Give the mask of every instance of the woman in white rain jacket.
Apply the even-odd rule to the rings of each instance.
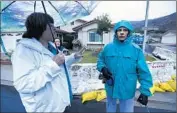
[[[70,105],[70,101],[72,100],[72,93],[71,88],[70,81],[68,77],[69,73],[68,72],[68,67],[73,63],[79,60],[83,56],[78,53],[72,54],[69,56],[65,56],[61,53],[57,54],[51,52],[48,48],[52,40],[52,35],[51,31],[55,33],[53,24],[54,22],[52,17],[43,13],[32,13],[27,19],[25,25],[27,30],[24,34],[22,39],[18,42],[15,50],[12,56],[13,76],[14,81],[14,85],[20,95],[23,104],[27,112],[64,112],[65,108]],[[50,32],[50,27],[52,28]]]

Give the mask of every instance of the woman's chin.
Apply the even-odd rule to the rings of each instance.
[[[126,39],[124,38],[119,38],[120,41],[124,41]]]

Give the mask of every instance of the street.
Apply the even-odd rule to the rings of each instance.
[[[20,97],[18,93],[13,86],[1,85],[1,112],[25,112],[24,106],[22,104]],[[151,112],[175,112],[176,110],[176,93],[168,93],[162,94],[160,93],[155,96],[150,98],[148,104],[150,113]],[[105,112],[105,100],[101,101],[102,102],[90,101],[85,104],[82,104],[81,101],[81,96],[74,96],[71,106],[66,112]],[[147,108],[140,106],[136,101],[135,106],[135,112],[147,112]],[[118,110],[119,108],[117,103],[117,111],[120,111]],[[138,95],[138,93],[135,94]]]
[[[79,113],[84,112],[102,112],[102,113],[106,111],[106,103],[104,102],[100,102],[92,101],[85,103],[87,104],[83,104],[82,105],[81,100],[80,98],[75,98],[72,103],[71,105],[73,105],[65,112],[75,112]],[[173,110],[166,110],[162,108],[161,109],[157,108],[159,109],[155,108],[150,108],[149,106],[149,111],[152,112],[177,112]],[[135,106],[135,107],[134,111],[137,112],[147,112],[147,109],[145,107]],[[117,112],[119,112],[119,106],[117,103]]]

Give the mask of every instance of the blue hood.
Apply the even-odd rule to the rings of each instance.
[[[114,28],[114,32],[116,32],[117,29],[121,27],[125,27],[126,28],[131,32],[132,32],[134,28],[133,27],[132,25],[129,21],[123,20],[115,24]]]
[[[123,20],[115,24],[114,29],[114,34],[115,32],[114,37],[113,43],[114,42],[115,42],[119,44],[126,44],[131,42],[132,41],[131,34],[133,30],[134,29],[132,25],[129,21]],[[124,43],[120,43],[119,39],[118,41],[117,39],[116,30],[120,28],[120,27],[124,27],[127,28],[130,32],[130,33],[126,39],[125,39]]]

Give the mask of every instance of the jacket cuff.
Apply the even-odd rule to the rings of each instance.
[[[151,89],[146,89],[140,88],[140,93],[141,93],[149,97],[153,95],[150,90]]]
[[[97,68],[100,73],[101,71],[102,73],[102,71],[105,66],[103,65],[98,67]]]

